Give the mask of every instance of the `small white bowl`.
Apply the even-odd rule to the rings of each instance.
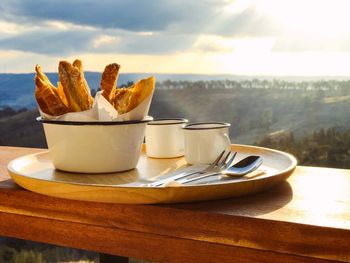
[[[149,116],[142,120],[115,122],[81,122],[45,120],[38,116],[37,121],[43,123],[46,139],[48,146],[51,159],[56,169],[70,172],[83,173],[109,173],[130,170],[136,167],[141,153],[141,148],[144,138],[146,124],[154,119]]]

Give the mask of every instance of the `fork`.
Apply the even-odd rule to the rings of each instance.
[[[190,178],[184,178],[180,180],[179,179],[179,183],[184,184],[203,179],[209,177],[217,175],[226,175],[229,177],[233,177],[237,178],[242,177],[245,175],[254,171],[263,163],[263,159],[261,157],[257,156],[250,155],[237,163],[226,169],[224,169],[218,172],[208,173],[194,177]]]
[[[144,186],[153,187],[158,187],[163,185],[168,182],[175,181],[175,180],[187,178],[189,176],[197,174],[204,174],[208,173],[219,172],[230,167],[237,153],[236,152],[232,154],[230,150],[225,156],[225,151],[224,151],[220,153],[220,154],[214,162],[204,169],[191,172],[184,172],[169,178],[166,178],[146,185]]]

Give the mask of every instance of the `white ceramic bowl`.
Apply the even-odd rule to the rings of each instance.
[[[149,116],[142,120],[136,121],[110,122],[76,122],[66,121],[44,120],[40,117],[36,119],[43,124],[45,133],[51,159],[56,169],[70,172],[85,173],[107,173],[125,171],[135,168],[139,159],[147,122],[151,121],[153,118]]]

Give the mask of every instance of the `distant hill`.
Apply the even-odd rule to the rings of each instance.
[[[191,82],[187,84],[186,88],[166,89],[159,89],[155,91],[149,114],[155,118],[186,117],[192,122],[199,121],[223,121],[231,123],[230,133],[233,143],[253,144],[262,137],[275,132],[281,133],[285,132],[292,133],[297,139],[302,138],[315,131],[332,128],[340,132],[350,128],[350,89],[346,87],[326,90],[319,89],[311,90],[288,89],[280,88],[244,88],[239,86],[230,88],[221,87],[207,88],[201,86],[209,83],[205,82],[195,84]],[[45,147],[45,142],[41,125],[35,122],[35,118],[38,114],[37,110],[17,111],[2,109],[0,113],[0,145],[36,146]]]
[[[158,90],[155,94],[151,108],[151,114],[157,117],[182,116],[186,117],[191,121],[223,121],[231,123],[230,134],[233,142],[238,143],[253,144],[261,137],[267,134],[278,131],[293,132],[297,138],[301,138],[314,131],[322,129],[334,128],[340,131],[350,129],[350,89],[325,91],[313,90],[308,91],[283,89],[233,88],[229,89],[221,88],[210,89],[194,88],[193,89],[173,90]]]
[[[281,150],[292,154],[297,158],[299,165],[314,166],[321,166],[350,169],[350,129],[343,131],[338,131],[335,129],[329,128],[331,129],[321,129],[312,133],[305,135],[304,138],[296,140],[292,132],[275,132],[261,138],[256,144],[260,146]]]
[[[0,117],[0,145],[14,146],[29,147],[34,147],[45,148],[47,147],[42,126],[42,125],[36,122],[36,117],[40,115],[37,110],[25,110],[27,111],[19,112],[15,113],[9,116],[4,116]]]
[[[285,77],[281,76],[277,77],[271,76],[250,76],[228,75],[212,75],[190,74],[162,74],[140,73],[125,73],[120,75],[118,81],[118,85],[126,84],[131,81],[134,82],[139,79],[152,75],[154,75],[159,83],[167,80],[178,81],[187,81],[191,82],[198,81],[233,80],[238,81],[246,80],[250,81],[255,79],[271,81],[277,79],[287,81],[293,81],[297,82],[302,81],[313,81],[337,79],[340,80],[349,80],[349,77],[331,77],[333,76],[315,77],[289,76]],[[0,106],[9,106],[17,109],[25,107],[28,108],[35,108],[36,105],[33,94],[34,88],[34,73],[20,74],[8,74],[0,73]],[[100,81],[101,73],[97,72],[86,72],[85,75],[91,89],[98,90]],[[54,85],[58,82],[58,77],[57,73],[47,73],[48,76]]]

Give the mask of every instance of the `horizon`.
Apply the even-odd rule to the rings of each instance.
[[[206,80],[211,80],[207,77],[223,77],[223,81],[225,77],[238,78],[241,80],[245,78],[248,80],[256,78],[257,79],[275,79],[279,80],[288,79],[314,79],[321,80],[323,79],[328,81],[331,80],[350,80],[350,75],[257,75],[231,74],[209,73],[208,74],[204,73],[169,73],[147,72],[121,72],[120,75],[160,75],[164,76],[168,75],[175,76],[201,76],[206,77]],[[35,75],[34,71],[30,72],[0,72],[0,75]],[[85,70],[84,73],[102,74],[102,71],[93,71]],[[58,71],[49,71],[44,74],[57,74],[58,76]],[[170,78],[166,80],[171,80]],[[214,79],[217,80],[219,79]]]

